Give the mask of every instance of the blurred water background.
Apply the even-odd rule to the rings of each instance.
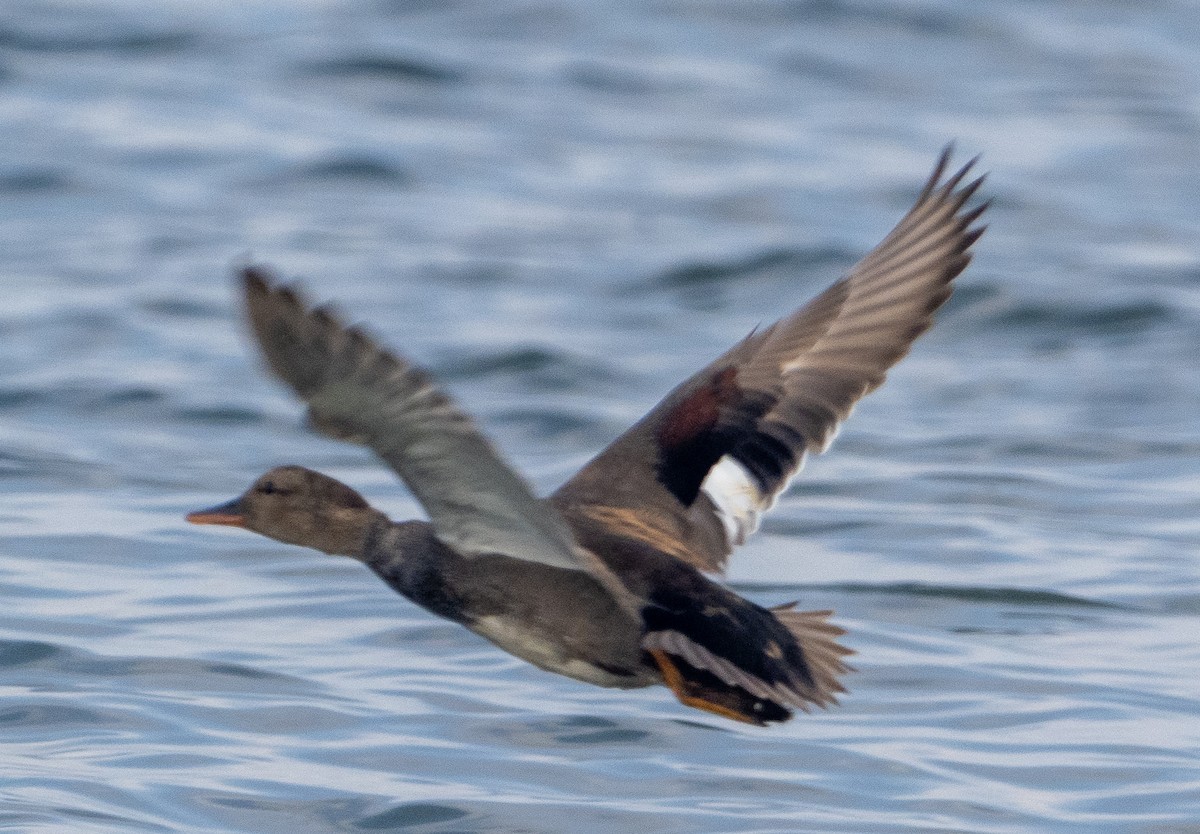
[[[1013,2],[803,0],[273,0],[186,2],[6,0],[0,29],[0,829],[24,832],[1137,832],[1200,833],[1200,165],[1200,7],[1186,0]],[[731,582],[756,601],[836,608],[859,657],[843,707],[765,731],[685,710],[664,690],[610,692],[541,673],[398,598],[360,566],[233,531],[187,527],[181,514],[232,496],[269,465],[301,462],[349,481],[398,518],[419,513],[407,491],[365,452],[311,436],[294,402],[262,373],[242,334],[230,267],[250,257],[274,264],[437,373],[542,490],[553,488],[674,385],[752,328],[797,307],[876,243],[905,210],[948,140],[990,169],[991,228],[936,327],[806,471],[732,567]]]

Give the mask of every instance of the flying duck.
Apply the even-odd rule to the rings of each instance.
[[[270,370],[307,404],[309,421],[320,433],[367,446],[401,477],[428,514],[428,520],[392,521],[349,486],[318,472],[291,464],[264,473],[239,498],[186,516],[193,523],[242,527],[274,539],[360,560],[401,595],[542,669],[604,687],[635,688],[664,683],[685,705],[758,726],[790,719],[794,710],[836,704],[849,651],[837,639],[846,632],[829,621],[832,612],[761,607],[717,581],[733,548],[746,540],[800,468],[807,453],[823,451],[859,399],[879,386],[951,294],[951,281],[965,268],[984,227],[974,225],[988,204],[965,208],[984,177],[966,181],[975,159],[948,177],[948,147],[908,213],[877,247],[818,297],[769,327],[758,329],[678,387],[548,498],[539,499],[457,404],[424,372],[325,308],[313,308],[296,288],[279,283],[264,267],[246,267],[240,275],[250,327]]]

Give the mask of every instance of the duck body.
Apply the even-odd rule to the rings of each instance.
[[[835,704],[848,666],[830,611],[797,611],[790,605],[765,609],[713,579],[798,472],[807,454],[823,452],[859,398],[877,388],[950,295],[950,283],[965,267],[982,228],[971,228],[986,206],[963,209],[983,178],[963,184],[972,163],[946,178],[947,150],[909,212],[882,242],[835,284],[773,325],[752,333],[683,383],[547,499],[538,499],[452,399],[421,370],[256,267],[240,274],[250,327],[269,369],[307,404],[309,425],[330,437],[365,445],[400,476],[429,515],[428,521],[393,522],[340,481],[301,466],[283,466],[267,472],[234,501],[188,515],[191,522],[243,527],[283,542],[359,559],[401,595],[542,669],[596,685],[626,689],[665,684],[684,705],[757,725],[787,720],[798,709]]]
[[[670,555],[654,552],[636,539],[615,539],[594,525],[578,531],[581,544],[590,545],[631,596],[645,601],[635,616],[629,616],[606,586],[587,573],[528,562],[502,554],[465,557],[442,544],[429,523],[379,521],[368,536],[360,559],[394,590],[431,612],[461,624],[506,651],[542,669],[599,686],[629,689],[664,683],[664,671],[648,648],[657,634],[673,633],[732,660],[768,682],[786,682],[788,669],[805,668],[807,663],[796,637],[769,611],[741,597]],[[790,713],[767,698],[757,697],[685,663],[681,672],[706,702],[723,708],[710,711],[750,723],[784,720]]]
[[[659,676],[640,646],[641,628],[596,578],[585,572],[529,562],[500,553],[465,556],[442,544],[430,524],[424,522],[382,523],[366,543],[361,560],[394,590],[433,613],[463,625],[508,652],[542,669],[604,687],[636,688],[660,682]]]

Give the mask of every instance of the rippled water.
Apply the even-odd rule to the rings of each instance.
[[[0,19],[0,496],[0,828],[25,832],[257,832],[410,830],[436,832],[1200,832],[1200,171],[1195,162],[1200,123],[1200,12],[1194,3],[704,2],[104,2],[77,4],[14,0]],[[761,731],[681,708],[666,691],[608,692],[542,673],[404,602],[358,566],[235,532],[187,527],[182,513],[230,496],[268,465],[299,462],[347,479],[400,518],[418,512],[408,493],[364,452],[306,434],[296,405],[262,375],[241,336],[228,268],[248,256],[274,263],[437,372],[542,489],[551,489],[672,386],[751,328],[797,306],[875,243],[907,206],[941,146],[952,137],[990,168],[991,228],[938,325],[847,425],[830,455],[814,460],[731,571],[735,586],[756,600],[836,608],[859,655],[843,707]]]

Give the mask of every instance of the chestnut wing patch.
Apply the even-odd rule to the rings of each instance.
[[[804,450],[804,437],[790,427],[764,419],[777,404],[781,393],[758,391],[739,385],[737,367],[727,366],[715,371],[665,415],[656,433],[659,454],[656,473],[659,481],[685,506],[691,506],[696,499],[707,476],[722,457],[729,455],[751,476],[760,493],[772,495],[795,469]]]
[[[718,460],[732,448],[734,437],[731,427],[723,425],[722,412],[737,404],[744,396],[737,384],[737,370],[732,366],[717,371],[666,415],[657,431],[659,458],[657,470],[658,479],[687,507],[695,501],[705,476]]]

